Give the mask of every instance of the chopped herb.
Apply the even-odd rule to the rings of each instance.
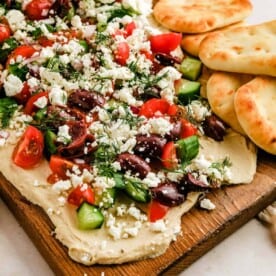
[[[14,38],[9,38],[4,41],[5,42],[1,45],[0,50],[0,63],[4,63],[6,60],[8,56],[19,44]]]
[[[27,80],[26,79],[26,76],[29,71],[28,67],[25,65],[23,66],[19,63],[15,63],[13,64],[9,64],[8,70],[9,72],[10,73],[16,76],[22,80],[23,81]]]
[[[10,120],[18,106],[15,100],[11,98],[4,98],[0,99],[0,120],[1,128],[5,128],[8,127]]]
[[[110,11],[110,14],[107,20],[107,22],[109,22],[113,20],[113,19],[118,17],[121,18],[127,15],[132,16],[137,15],[141,14],[140,13],[136,11],[131,8],[126,8],[122,7],[117,9],[115,9]]]

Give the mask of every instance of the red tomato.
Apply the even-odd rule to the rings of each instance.
[[[8,25],[0,23],[0,43],[2,43],[11,36],[11,31]]]
[[[23,84],[23,88],[20,93],[15,95],[14,97],[19,104],[25,104],[27,102],[31,95],[30,88],[27,82],[25,81]]]
[[[50,10],[54,2],[55,1],[49,0],[31,0],[33,1],[29,2],[25,8],[25,12],[29,19],[34,20],[39,20],[47,18],[49,14],[49,10]]]
[[[78,206],[80,206],[83,201],[88,202],[86,203],[94,204],[95,202],[95,196],[93,191],[91,187],[87,187],[86,189],[83,185],[79,185],[71,191],[68,196],[67,200],[70,204]]]
[[[174,142],[171,141],[166,144],[165,145],[163,149],[161,158],[163,166],[168,169],[174,169],[177,167],[178,161],[177,157],[176,148]]]
[[[150,37],[151,50],[155,53],[163,53],[168,54],[172,51],[176,49],[180,44],[182,39],[182,35],[179,33],[165,33],[163,34],[155,35]]]
[[[40,160],[41,160],[43,155],[44,141],[43,135],[41,131],[34,127],[30,125],[31,126],[28,126],[23,135],[17,144],[13,152],[12,159],[13,161],[16,165],[26,169],[31,168],[38,164]]]
[[[178,106],[174,104],[171,104],[168,109],[167,114],[171,116],[175,116],[177,114],[178,110]]]
[[[10,64],[12,59],[16,60],[17,57],[20,56],[24,58],[30,58],[36,51],[36,50],[33,46],[29,45],[22,45],[20,46],[19,46],[11,52],[8,58],[6,65],[7,67]]]
[[[123,36],[127,37],[131,35],[132,35],[133,31],[136,29],[136,25],[135,22],[131,22],[127,24],[126,24],[124,28],[125,32],[125,35]]]
[[[129,58],[130,52],[130,48],[127,42],[120,42],[119,44],[118,42],[117,48],[115,52],[115,60],[118,64],[122,65],[126,65],[127,59]]]
[[[38,38],[38,42],[41,46],[46,47],[50,47],[56,42],[53,40],[51,40],[45,36],[42,36]]]
[[[141,52],[140,53],[144,55],[146,58],[147,59],[153,62],[154,60],[154,56],[152,55],[153,54],[148,51],[143,49],[139,51]]]
[[[150,118],[156,116],[158,116],[166,114],[170,106],[170,104],[164,99],[160,99],[154,98],[145,102],[141,107],[139,113],[140,116],[145,116],[146,118]]]
[[[30,115],[38,109],[39,108],[35,106],[35,102],[40,98],[42,97],[46,97],[48,100],[48,95],[49,93],[45,91],[44,92],[40,92],[36,94],[35,94],[29,98],[26,104],[24,109],[24,113],[28,114],[29,115]]]
[[[181,138],[185,138],[196,134],[197,132],[197,128],[192,123],[187,120],[183,119],[181,119],[181,132],[180,136]]]
[[[169,207],[162,204],[157,201],[153,200],[150,204],[149,209],[149,221],[151,222],[155,222],[160,219],[164,218],[164,217],[167,213],[169,209]]]
[[[66,172],[68,171],[66,170],[71,170],[72,168],[75,164],[72,162],[68,160],[57,155],[51,155],[50,159],[49,166],[53,173],[62,178],[67,178]]]

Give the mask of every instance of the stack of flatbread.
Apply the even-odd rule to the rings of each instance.
[[[252,12],[252,6],[249,0],[159,0],[154,7],[154,16],[160,24],[174,31],[183,33],[182,47],[188,54],[199,57],[206,67],[201,78],[206,85],[202,91],[202,95],[207,97],[214,112],[235,130],[240,133],[249,137],[259,147],[269,153],[276,155],[276,20],[252,26],[245,26],[242,21]]]

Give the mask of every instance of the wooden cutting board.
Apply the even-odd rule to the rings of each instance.
[[[18,191],[0,174],[0,195],[18,220],[46,260],[56,275],[72,275],[76,276],[91,275],[121,275],[155,275],[159,274],[170,275],[175,275],[183,270],[193,262],[253,217],[261,210],[276,199],[276,157],[261,152],[259,156],[257,173],[252,183],[247,185],[232,186],[221,189],[208,194],[208,198],[216,205],[216,209],[210,212],[205,210],[194,209],[182,217],[182,235],[179,235],[177,241],[173,242],[165,254],[157,258],[120,265],[106,266],[98,265],[87,267],[74,262],[68,257],[66,248],[52,236],[54,227],[42,209],[33,205],[20,195]]]

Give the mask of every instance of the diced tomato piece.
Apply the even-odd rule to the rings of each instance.
[[[156,116],[160,116],[166,114],[167,114],[170,104],[164,99],[160,99],[154,98],[145,102],[141,107],[139,113],[140,116],[144,116],[148,118],[149,118]]]
[[[171,170],[176,168],[178,163],[177,154],[175,145],[173,141],[171,141],[166,144],[165,145],[163,149],[161,158],[163,166],[166,168]]]
[[[73,170],[72,169],[75,164],[72,162],[68,160],[57,155],[51,155],[50,159],[49,166],[52,172],[63,179],[66,179],[67,177],[66,173],[68,169],[69,170]]]
[[[35,104],[38,99],[44,97],[46,97],[48,100],[48,94],[50,94],[46,91],[42,91],[44,92],[40,92],[36,94],[35,94],[29,98],[26,104],[24,109],[24,113],[28,114],[29,115],[30,115],[38,109],[38,108]]]
[[[157,201],[153,200],[150,204],[149,209],[149,221],[152,222],[156,222],[156,221],[164,218],[164,217],[167,213],[169,209],[169,207],[162,204]]]
[[[15,60],[16,60],[16,58],[20,56],[24,58],[28,58],[32,57],[33,54],[37,51],[33,46],[29,45],[21,45],[19,46],[11,52],[8,58],[6,65],[7,67],[10,64],[12,59]]]
[[[24,11],[28,18],[32,20],[39,20],[43,19],[48,18],[49,14],[49,12],[54,3],[54,1],[50,0],[33,0],[27,4]]]
[[[167,114],[171,116],[175,116],[177,114],[178,110],[179,109],[177,105],[173,104],[171,104],[168,109]]]
[[[185,138],[196,134],[197,133],[197,129],[196,126],[192,124],[192,123],[185,119],[181,119],[181,132],[180,136],[181,138]]]
[[[86,187],[83,185],[79,185],[71,191],[68,196],[67,201],[71,204],[76,206],[80,206],[83,201],[88,202],[86,203],[94,204],[95,202],[95,196],[94,192],[90,186]]]
[[[19,104],[25,104],[27,102],[31,95],[30,88],[27,82],[25,81],[23,84],[23,88],[20,93],[15,95],[14,97]]]
[[[115,60],[118,64],[122,65],[126,65],[127,59],[129,58],[130,52],[130,48],[127,42],[121,42],[117,44],[117,48],[115,52]]]
[[[53,40],[51,40],[45,36],[42,36],[37,39],[39,40],[37,40],[40,45],[44,47],[50,47],[56,42]]]
[[[0,23],[0,43],[2,43],[11,36],[11,31],[8,25]]]
[[[124,29],[125,37],[127,37],[131,35],[132,35],[133,31],[137,28],[136,27],[135,21],[134,23],[133,21],[125,25]]]
[[[151,50],[155,53],[161,53],[168,54],[172,51],[176,49],[180,44],[182,39],[182,35],[179,33],[163,33],[165,34],[161,34],[155,35],[150,37]]]
[[[21,167],[27,169],[31,168],[38,164],[42,158],[43,154],[44,144],[44,138],[42,132],[36,128],[30,125],[26,129],[23,135],[17,144],[13,152],[12,159],[13,161],[16,165]]]
[[[146,58],[147,59],[153,62],[154,61],[154,57],[152,53],[146,50],[142,49],[141,51],[140,49],[140,53],[144,55]]]

